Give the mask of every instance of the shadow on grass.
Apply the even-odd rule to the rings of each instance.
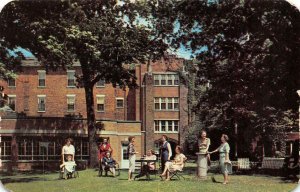
[[[1,180],[3,184],[12,183],[22,183],[26,182],[26,183],[30,182],[39,181],[47,181],[47,179],[39,177],[29,177],[31,178],[25,177],[27,178],[23,177],[25,178],[5,178],[1,179]]]

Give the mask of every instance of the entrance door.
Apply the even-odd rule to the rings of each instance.
[[[121,157],[121,168],[124,169],[128,169],[129,167],[129,155],[128,157],[127,149],[128,145],[126,145],[122,144]]]

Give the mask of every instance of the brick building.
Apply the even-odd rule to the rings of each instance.
[[[77,89],[75,74],[80,74],[80,65],[75,63],[71,69],[66,71],[45,71],[34,58],[27,58],[23,63],[22,71],[15,80],[1,81],[8,96],[7,106],[2,109],[1,134],[1,157],[4,169],[13,164],[16,169],[48,168],[49,165],[57,166],[59,160],[64,139],[68,137],[73,137],[76,150],[76,160],[84,165],[89,156],[88,149],[85,96],[84,89]],[[137,150],[143,155],[146,149],[158,149],[160,137],[163,133],[170,137],[170,142],[174,145],[182,142],[188,124],[187,103],[187,88],[180,83],[178,71],[182,70],[183,60],[173,57],[148,64],[136,65],[135,72],[139,88],[130,90],[123,90],[101,81],[95,86],[94,91],[96,118],[102,128],[98,133],[100,143],[103,138],[108,138],[113,148],[113,155],[123,168],[128,167],[128,158],[126,153],[127,141],[128,136],[135,135]]]

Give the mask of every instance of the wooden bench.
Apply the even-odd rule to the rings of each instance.
[[[284,158],[276,158],[268,157],[264,157],[262,163],[261,167],[258,169],[264,170],[262,171],[278,175],[282,169],[284,164]]]
[[[283,168],[284,160],[284,158],[278,158],[264,157],[262,163],[261,169],[279,169]]]

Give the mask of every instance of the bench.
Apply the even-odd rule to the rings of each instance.
[[[262,163],[261,167],[258,169],[264,170],[262,171],[267,172],[278,175],[283,168],[284,162],[284,158],[276,158],[268,157],[264,157]]]

